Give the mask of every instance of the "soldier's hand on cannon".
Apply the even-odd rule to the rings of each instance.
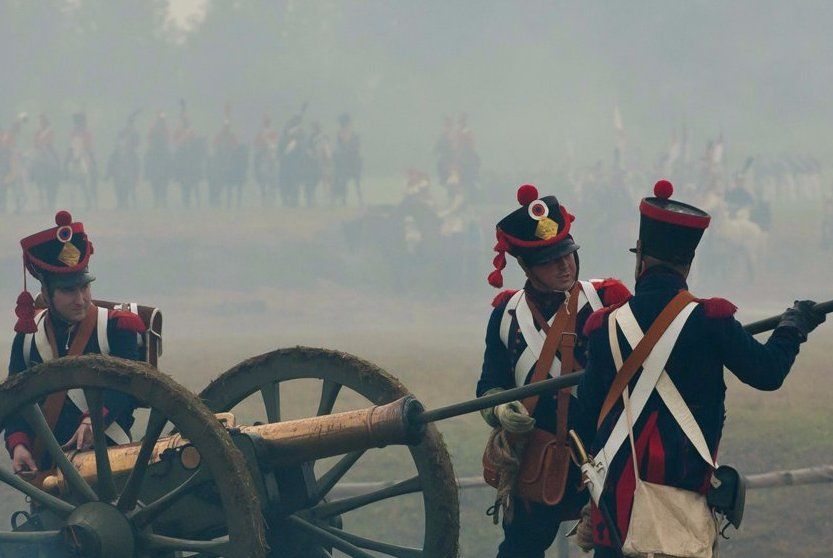
[[[484,420],[490,427],[495,428],[500,427],[500,422],[497,418],[495,414],[495,407],[489,407],[480,411],[481,415]],[[498,393],[499,393],[505,390],[501,388],[492,388],[485,392],[482,397],[484,397]]]
[[[508,432],[516,434],[522,434],[531,431],[535,425],[535,419],[529,416],[527,409],[518,401],[511,402],[502,404],[495,407],[495,415],[503,428]]]
[[[13,460],[12,465],[14,473],[23,476],[33,476],[38,470],[36,463],[31,454],[30,450],[23,444],[18,444],[13,450]]]
[[[777,327],[787,327],[795,329],[801,337],[802,341],[806,341],[808,334],[826,320],[826,315],[815,310],[816,302],[809,300],[795,301],[793,308],[788,309],[782,314],[781,319]]]
[[[79,451],[91,448],[93,444],[93,434],[90,418],[84,418],[76,431],[67,443],[62,446],[62,449],[67,450],[72,450],[74,449]]]

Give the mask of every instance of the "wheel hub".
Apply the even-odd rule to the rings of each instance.
[[[109,503],[99,502],[89,502],[81,505],[72,512],[62,530],[64,542],[69,551],[75,555],[93,558],[111,558],[132,557],[135,553],[135,540],[133,530],[129,521],[118,509]]]

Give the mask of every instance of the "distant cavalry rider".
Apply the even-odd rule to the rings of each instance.
[[[74,199],[75,189],[80,188],[84,197],[87,209],[96,208],[98,203],[97,193],[98,177],[98,166],[95,154],[92,134],[88,127],[86,113],[81,112],[73,114],[73,127],[70,133],[69,144],[64,162],[65,172],[69,181],[74,184],[71,186]]]
[[[147,134],[147,145],[144,157],[144,175],[151,186],[154,202],[154,208],[158,209],[167,207],[167,194],[169,182],[171,178],[171,165],[170,136],[165,113],[159,110]]]
[[[644,198],[640,205],[640,228],[636,248],[635,295],[625,304],[596,311],[585,323],[585,333],[588,337],[588,363],[577,393],[583,416],[590,420],[584,431],[596,431],[590,454],[609,459],[602,500],[622,542],[628,538],[636,487],[641,482],[682,489],[678,494],[703,504],[705,556],[710,556],[718,535],[703,497],[685,496],[685,492],[704,495],[710,485],[725,418],[724,366],[743,382],[759,390],[777,390],[782,384],[808,334],[826,318],[813,310],[813,301],[798,301],[783,313],[779,324],[765,344],[756,341],[734,317],[736,306],[722,298],[698,299],[689,294],[686,281],[698,244],[710,222],[710,216],[698,208],[670,199],[674,187],[664,179],[656,184],[653,197]],[[596,558],[618,557],[610,530],[597,506],[591,507]],[[641,348],[629,365],[628,359],[643,338],[647,357]],[[695,510],[693,506],[685,511],[685,520],[694,523]],[[627,423],[633,424],[632,447],[628,440]],[[624,396],[628,396],[630,413],[624,413]],[[663,527],[652,524],[647,531]],[[694,530],[690,526],[674,531]],[[666,549],[658,555],[673,554]]]
[[[41,282],[41,293],[48,309],[36,312],[32,295],[24,288],[17,301],[16,314],[18,318],[10,357],[9,376],[24,372],[33,365],[61,357],[95,353],[106,354],[134,360],[138,360],[137,334],[146,331],[140,316],[127,311],[99,308],[92,303],[90,283],[96,279],[87,268],[94,249],[80,222],[73,222],[69,212],[61,211],[55,215],[56,226],[21,240],[25,269]],[[48,423],[54,431],[57,441],[67,449],[86,449],[92,446],[93,437],[87,403],[80,389],[49,395],[42,405]],[[50,459],[43,451],[31,428],[21,416],[5,424],[5,443],[13,461],[13,472],[31,475],[50,468]],[[133,421],[134,400],[121,392],[105,390],[103,396],[106,431],[110,443],[130,443],[129,431]]]
[[[517,198],[521,206],[497,223],[495,270],[489,275],[489,283],[499,289],[503,284],[501,270],[506,266],[505,253],[514,256],[527,276],[523,290],[502,292],[493,301],[494,308],[487,327],[484,360],[476,391],[478,397],[495,393],[545,378],[551,369],[555,376],[564,371],[560,367],[572,361],[567,373],[582,368],[585,361],[585,338],[580,334],[586,320],[594,310],[625,301],[630,295],[627,289],[619,280],[579,281],[578,247],[569,231],[574,218],[554,196],[539,197],[537,189],[531,184],[519,187]],[[576,517],[587,500],[587,491],[580,492],[580,471],[569,462],[565,441],[567,428],[575,428],[577,407],[569,389],[556,394],[540,397],[531,414],[521,402],[507,403],[482,412],[489,425],[515,435],[525,435],[537,427],[561,440],[560,465],[564,473],[557,488],[564,493],[553,505],[528,501],[513,491],[509,508],[513,510],[511,521],[505,515],[503,526],[505,537],[499,548],[498,558],[542,558],[554,539],[562,520]],[[539,359],[551,361],[541,378],[535,378]],[[549,336],[556,336],[558,351],[547,358]]]

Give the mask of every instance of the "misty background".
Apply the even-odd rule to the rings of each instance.
[[[159,306],[165,314],[165,351],[160,368],[194,391],[244,358],[277,348],[301,344],[346,350],[378,364],[402,380],[428,408],[473,398],[493,290],[485,281],[492,264],[495,222],[514,209],[517,185],[531,181],[575,213],[574,235],[580,246],[582,277],[621,277],[631,288],[638,203],[661,177],[673,180],[678,199],[707,207],[714,217],[689,285],[698,296],[726,296],[740,307],[739,320],[748,321],[781,312],[797,298],[830,299],[833,274],[833,145],[828,138],[833,121],[832,4],[823,1],[643,2],[430,2],[147,0],[0,0],[0,129],[9,158],[20,162],[15,180],[0,185],[6,208],[0,215],[0,313],[11,333],[15,300],[22,287],[19,239],[53,225],[54,209],[41,205],[31,170],[39,114],[52,120],[55,151],[64,159],[75,113],[84,112],[98,165],[98,204],[88,208],[62,177],[56,203],[84,223],[93,243],[94,297]],[[169,179],[167,208],[156,208],[144,167],[136,182],[136,203],[118,210],[115,186],[104,170],[131,113],[138,133],[137,155],[144,161],[151,126],[161,110],[173,134],[184,103],[195,133],[211,150],[227,119],[236,140],[253,151],[264,113],[270,115],[279,134],[306,102],[303,129],[317,121],[334,144],[341,114],[348,114],[361,141],[363,204],[350,187],[344,208],[329,198],[327,184],[320,184],[315,207],[263,203],[250,159],[240,206],[209,202],[209,172],[200,178],[201,202],[184,209],[176,179]],[[750,473],[831,463],[830,356],[833,326],[825,324],[810,338],[784,388],[773,394],[756,393],[731,379],[722,458]],[[730,556],[829,556],[829,486],[750,494],[744,528],[727,544]],[[477,415],[440,424],[460,476],[480,475],[480,454],[488,432]],[[463,493],[462,556],[490,555],[501,535],[485,515],[492,492]],[[439,146],[446,116],[478,159],[476,178],[459,188],[441,173]],[[511,257],[504,275],[507,288],[521,288],[523,277]],[[429,214],[424,223],[413,209],[413,200]],[[10,334],[0,348],[7,355]]]

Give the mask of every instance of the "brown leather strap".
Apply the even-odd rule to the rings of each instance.
[[[688,304],[696,299],[691,293],[682,289],[668,304],[653,322],[644,336],[625,361],[617,374],[601,408],[597,426],[600,427],[604,420],[623,393],[625,388],[633,378],[650,354],[656,344],[663,334],[673,321]],[[608,327],[616,327],[615,323],[610,323]]]
[[[560,376],[574,371],[574,350],[576,339],[575,329],[577,304],[572,300],[573,305],[568,320],[568,324],[563,333],[560,346],[561,362]],[[558,448],[565,447],[567,443],[568,429],[568,411],[570,403],[571,388],[565,388],[558,391],[556,398],[557,405],[556,428],[556,440]]]
[[[82,354],[93,332],[96,328],[98,316],[98,309],[95,305],[91,305],[84,319],[79,323],[77,331],[66,356],[78,356]],[[42,406],[45,417],[50,429],[54,430],[59,418],[67,396],[67,392],[64,390],[48,395]],[[43,320],[43,326],[52,351],[54,358],[58,358],[59,353],[57,347],[50,317],[46,315]],[[44,452],[42,440],[35,439],[34,458],[39,461]]]
[[[577,310],[579,282],[570,291],[569,299],[559,309],[548,332],[540,355],[529,383],[534,383],[546,379],[557,352],[566,337],[572,338],[572,347],[575,341],[575,319]],[[539,396],[535,395],[521,401],[531,416],[537,404]],[[573,361],[570,357],[569,369],[564,369],[564,353],[569,352],[572,356],[572,348],[568,351],[562,351],[562,374],[566,370],[572,372]],[[570,329],[566,328],[573,322]]]
[[[527,299],[527,304],[530,310],[534,320],[539,328],[545,333],[549,333],[550,325],[536,304],[531,300]]]

